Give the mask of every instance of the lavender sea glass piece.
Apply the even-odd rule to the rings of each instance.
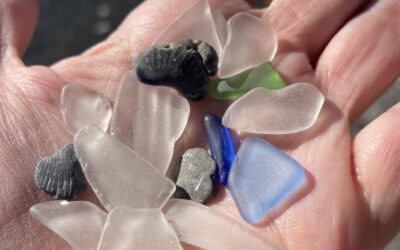
[[[276,250],[280,248],[266,239],[265,235],[261,234],[253,229],[249,224],[241,223],[218,211],[209,207],[192,201],[177,199],[172,199],[164,206],[163,210],[167,219],[173,227],[180,241],[205,249],[232,250],[245,250],[249,249],[254,250]]]
[[[172,157],[175,143],[181,135],[187,123],[190,111],[190,109],[188,101],[168,87],[152,86],[144,84],[138,82],[134,73],[129,71],[122,78],[114,108],[111,120],[111,135],[120,142],[131,148],[141,157],[147,160],[164,173],[166,172]]]
[[[234,102],[226,111],[222,119],[223,124],[228,128],[250,133],[269,134],[286,134],[299,132],[307,129],[311,127],[317,119],[320,111],[324,102],[324,95],[314,86],[307,83],[295,83],[285,88],[276,90],[269,90],[262,88],[255,88]]]
[[[227,181],[230,168],[234,158],[234,153],[228,130],[223,126],[220,118],[215,115],[206,115],[204,119],[204,123],[208,140],[212,158],[213,158],[217,165],[216,178],[221,185],[227,185]]]
[[[277,37],[273,28],[267,20],[256,17],[250,14],[241,12],[229,19],[227,24],[228,36],[222,54],[218,76],[220,78],[227,78],[259,65],[267,61],[271,61],[274,57],[277,50]]]
[[[249,136],[242,143],[236,155],[229,174],[228,181],[228,187],[241,215],[247,222],[252,223],[256,222],[269,211],[290,194],[303,182],[305,176],[302,166],[296,161],[288,155],[274,147],[269,143],[257,137]]]
[[[33,217],[41,223],[59,235],[75,249],[80,250],[95,250],[100,239],[101,233],[107,217],[107,214],[94,204],[86,201],[74,201],[70,202],[66,201],[51,201],[47,202],[41,203],[35,205],[30,208],[30,212]]]
[[[61,110],[66,128],[74,136],[80,129],[92,124],[95,124],[104,131],[106,131],[108,127],[112,111],[111,106],[107,98],[96,91],[88,88],[82,84],[72,83],[63,87],[61,95]]]
[[[126,249],[155,250],[159,249],[166,250],[182,250],[182,248],[173,229],[166,219],[160,209],[133,209],[121,206],[113,209],[108,216],[99,244],[98,250],[121,250]]]
[[[92,125],[81,130],[75,135],[74,144],[76,154],[81,164],[84,173],[93,190],[106,209],[109,211],[116,206],[126,206],[134,208],[161,208],[172,195],[175,190],[175,184],[149,162],[142,158],[136,153],[107,134],[103,132],[96,126]]]
[[[168,44],[175,41],[189,39],[187,38],[199,40],[206,42],[213,47],[219,56],[221,56],[222,50],[220,39],[215,26],[213,16],[211,12],[209,4],[207,0],[200,0],[192,5],[179,16],[163,31],[159,37],[153,44]]]

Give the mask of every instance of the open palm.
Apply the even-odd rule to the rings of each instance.
[[[274,64],[288,83],[306,81],[315,84],[325,95],[326,101],[316,125],[312,129],[296,134],[265,137],[272,143],[288,153],[303,165],[307,173],[306,191],[293,198],[291,203],[272,219],[265,218],[256,226],[266,237],[288,249],[381,249],[400,227],[400,153],[400,130],[396,129],[400,121],[400,105],[395,106],[367,126],[352,140],[349,133],[349,126],[400,74],[400,2],[396,0],[369,1],[365,0],[275,0],[268,9],[253,13],[271,21],[278,32],[279,48]],[[134,55],[147,48],[168,23],[195,0],[148,0],[129,15],[117,31],[106,40],[79,56],[66,59],[50,67],[35,66],[25,67],[20,59],[31,37],[37,16],[37,4],[35,0],[1,0],[0,8],[0,241],[5,249],[59,249],[68,247],[65,242],[31,218],[27,210],[34,204],[50,199],[35,186],[33,178],[34,168],[38,161],[73,139],[63,127],[59,104],[61,87],[70,82],[79,82],[99,91],[114,101],[118,82],[125,71],[129,70]],[[223,114],[224,105],[207,97],[203,102],[192,104],[190,121],[176,148],[178,151],[204,143],[202,116],[208,112]],[[211,206],[236,216],[237,212],[229,196],[222,191]],[[236,0],[231,1],[213,0],[210,5],[222,7],[228,14],[244,9],[247,5]],[[85,195],[85,199],[96,200],[89,190]]]

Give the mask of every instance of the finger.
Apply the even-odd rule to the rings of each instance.
[[[394,235],[400,228],[400,215],[398,212],[400,209],[400,154],[400,131],[397,126],[400,122],[400,104],[397,104],[375,120],[362,130],[353,140],[353,150],[354,168],[357,179],[364,193],[366,199],[370,206],[371,214],[374,219],[374,226],[378,235],[377,249],[381,249]]]
[[[15,59],[22,57],[31,39],[37,21],[38,13],[37,0],[2,0],[0,3],[0,51],[2,51],[1,58],[9,62],[13,61]]]
[[[300,49],[305,51],[312,58],[317,57],[329,40],[340,27],[357,12],[357,10],[367,2],[367,0],[337,0],[333,1],[329,0],[274,0],[270,6],[266,9],[264,16],[270,20],[281,38],[287,39],[294,44]]]
[[[360,114],[387,88],[391,85],[400,73],[400,51],[399,47],[400,41],[400,2],[397,0],[386,0],[382,1],[378,1],[365,12],[344,26],[344,27],[331,41],[321,56],[316,69],[316,79],[321,85],[322,91],[342,109],[349,116],[351,121],[355,121]]]

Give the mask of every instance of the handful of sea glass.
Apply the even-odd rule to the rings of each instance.
[[[127,72],[122,78],[113,108],[104,96],[79,84],[66,85],[62,93],[62,112],[66,127],[74,137],[73,146],[69,145],[61,149],[53,156],[45,159],[38,164],[35,179],[39,186],[55,198],[66,200],[41,203],[32,207],[31,212],[34,217],[63,238],[76,249],[182,249],[181,242],[207,249],[280,249],[248,224],[236,221],[212,208],[198,203],[207,203],[216,193],[215,181],[227,186],[240,213],[247,222],[256,222],[299,187],[305,177],[303,168],[293,159],[267,142],[255,136],[246,137],[235,155],[227,128],[238,131],[259,134],[283,134],[299,132],[309,128],[315,123],[325,98],[313,85],[306,83],[295,83],[287,87],[269,61],[274,58],[277,48],[277,37],[269,23],[247,13],[238,13],[227,21],[220,10],[211,10],[206,0],[200,0],[184,12],[169,25],[155,42],[157,46],[140,55],[133,65],[135,72]],[[175,161],[173,169],[174,177],[172,181],[165,175],[172,159],[175,144],[183,133],[191,133],[185,128],[190,117],[190,106],[188,100],[199,101],[207,95],[215,99],[233,101],[221,119],[213,115],[207,115],[204,121],[211,157],[202,149],[188,150]],[[67,201],[80,194],[88,183],[107,212],[92,203],[81,201]],[[170,199],[171,196],[188,199]],[[170,88],[175,87],[181,94]],[[210,80],[216,74],[217,79]]]

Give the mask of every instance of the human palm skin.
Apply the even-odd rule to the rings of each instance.
[[[362,130],[354,139],[350,139],[349,126],[400,74],[400,2],[396,0],[367,1],[363,0],[274,0],[269,9],[252,12],[271,21],[279,36],[279,50],[273,63],[288,84],[303,81],[315,84],[325,95],[326,101],[316,124],[312,129],[292,135],[264,137],[300,162],[307,171],[307,188],[276,216],[258,223],[255,227],[270,240],[288,249],[380,249],[400,230],[400,132],[397,128],[400,121],[400,106],[396,105]],[[51,199],[36,187],[33,178],[35,165],[41,158],[53,154],[55,150],[73,139],[64,129],[59,108],[59,98],[62,87],[69,82],[79,82],[99,91],[114,101],[118,83],[123,73],[129,69],[134,55],[147,48],[168,23],[195,0],[148,0],[130,14],[118,29],[106,40],[90,49],[81,55],[63,60],[50,67],[37,66],[27,67],[21,62],[20,58],[30,40],[38,13],[35,0],[1,0],[0,5],[0,215],[0,249],[57,249],[70,248],[63,240],[32,219],[28,212],[32,205]],[[177,152],[204,142],[202,116],[208,112],[223,114],[225,105],[206,97],[201,103],[191,103],[191,116],[186,130],[176,147]],[[240,220],[228,194],[224,196],[222,191],[210,205]],[[223,6],[228,14],[247,8],[246,4],[235,1],[211,0],[211,6]],[[82,199],[97,201],[89,189]]]

